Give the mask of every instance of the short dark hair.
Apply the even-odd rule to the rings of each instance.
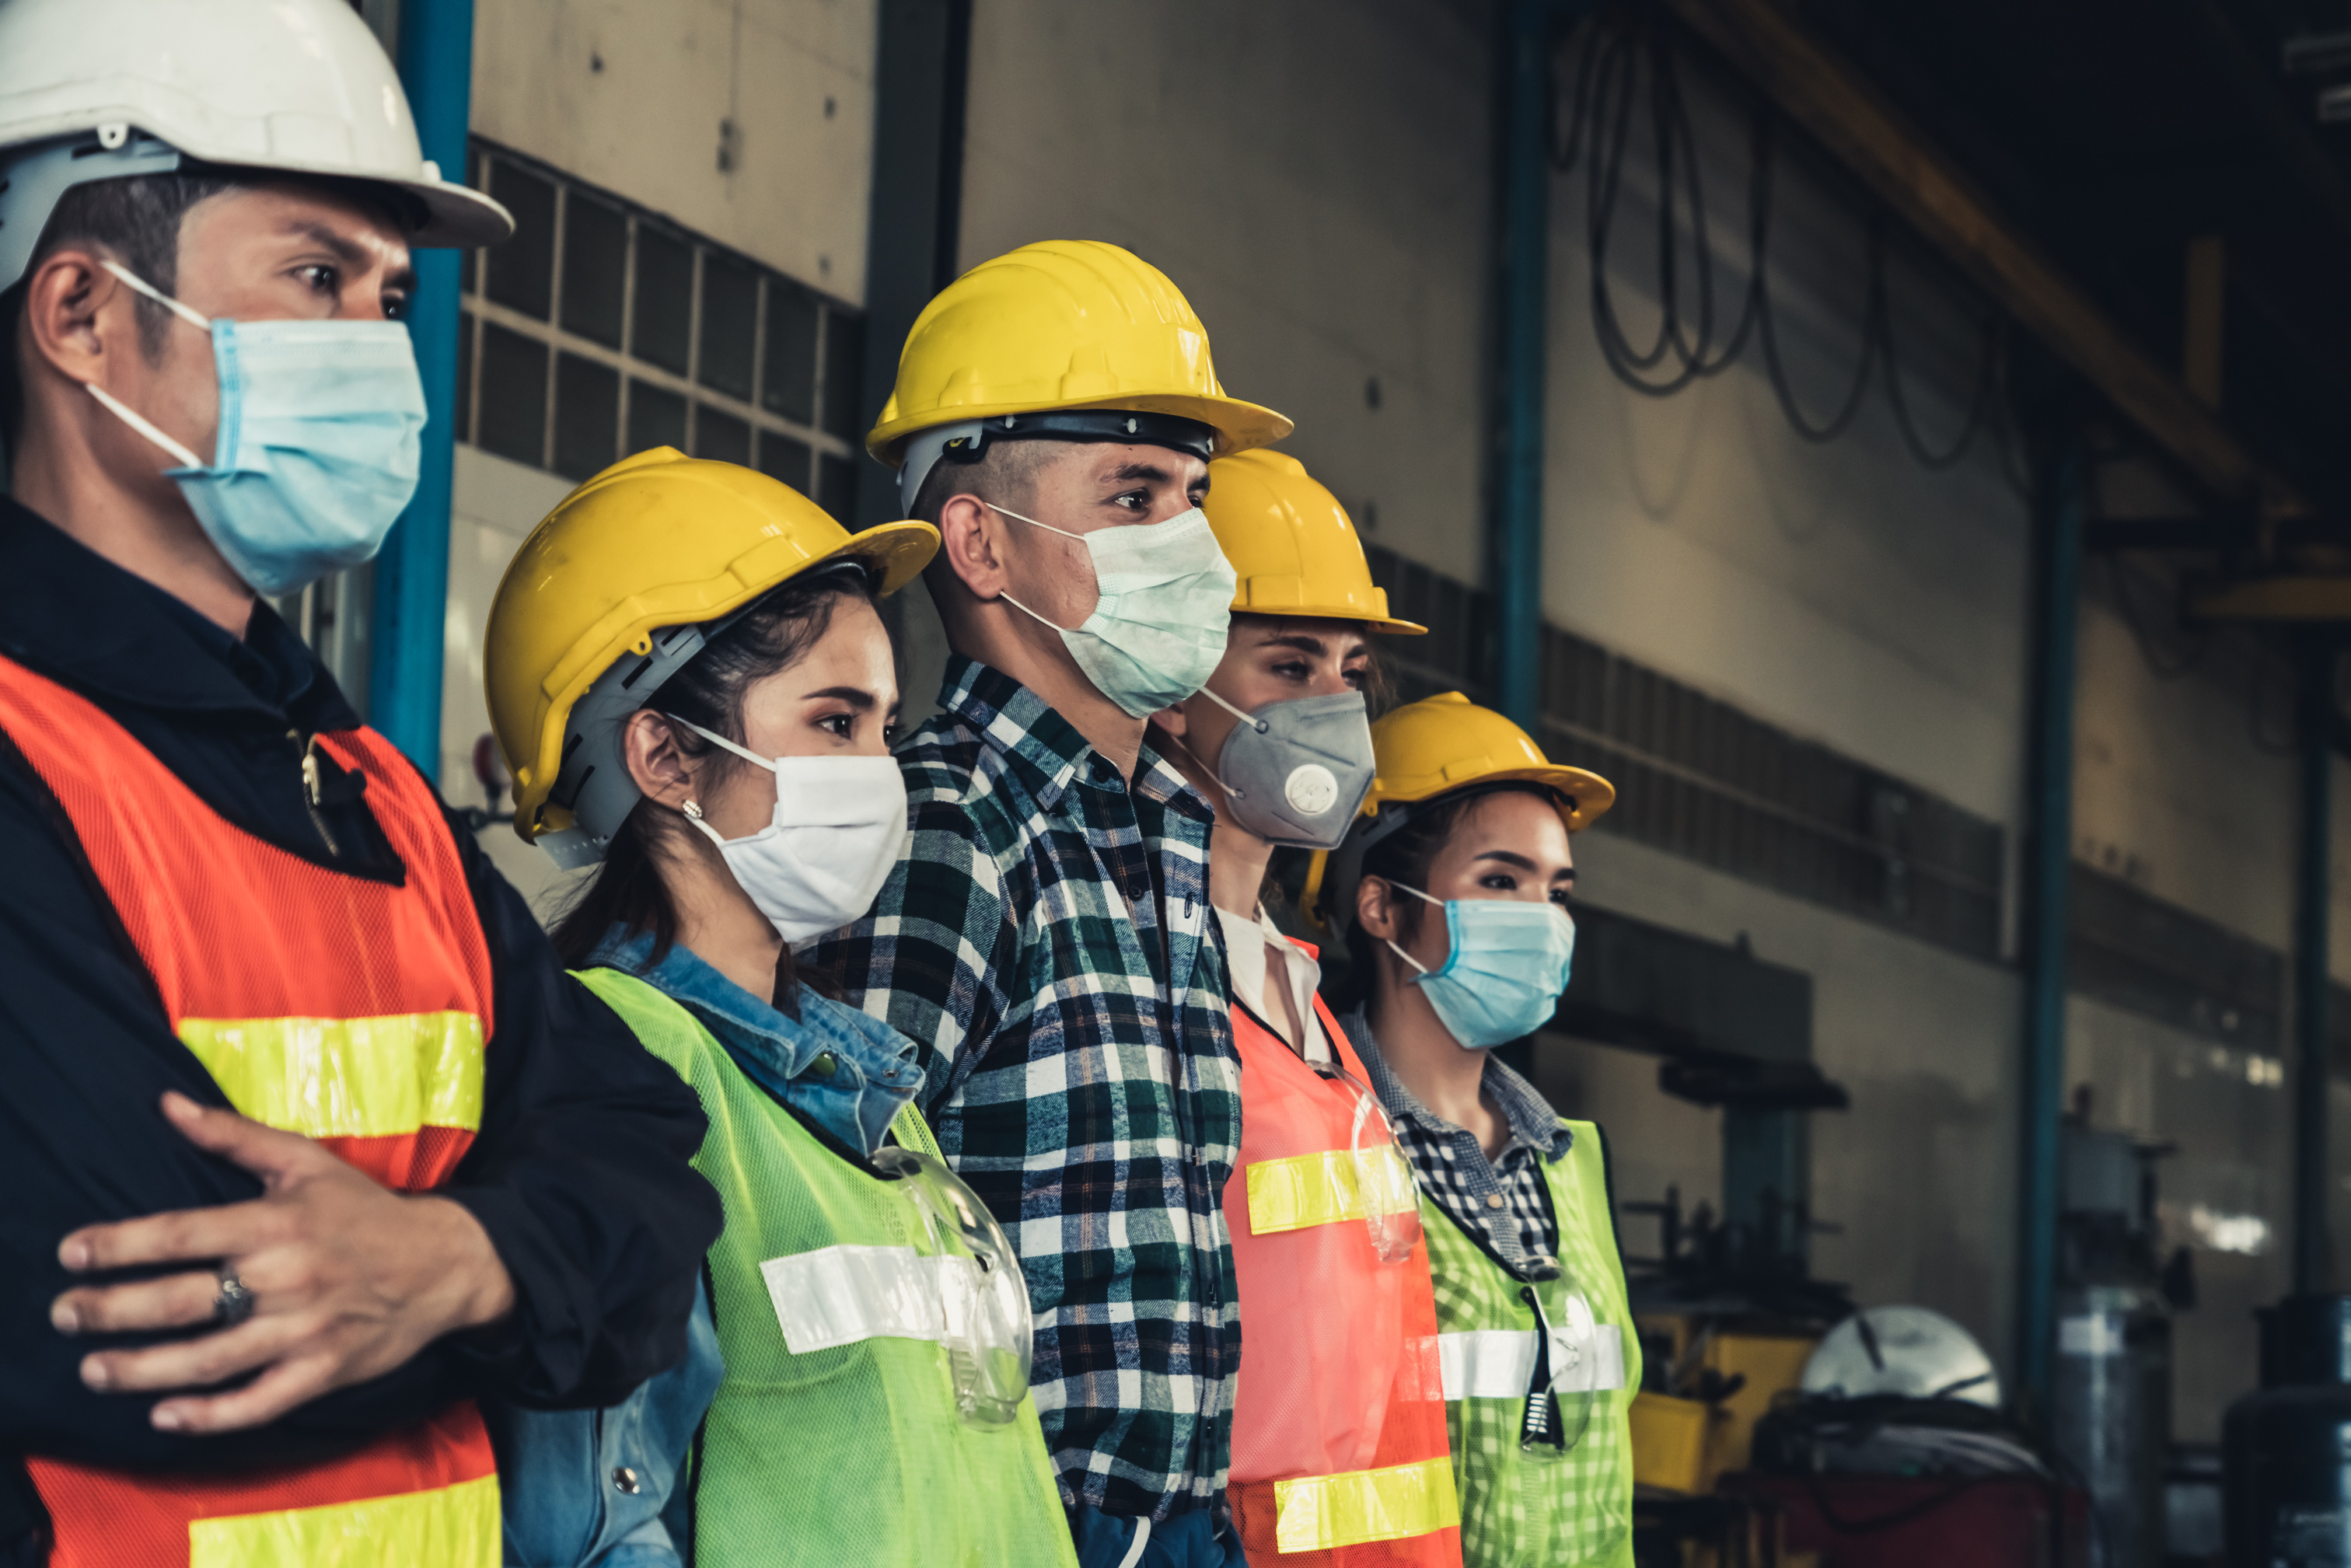
[[[24,277],[0,296],[0,323],[5,323],[6,338],[0,357],[0,439],[13,456],[24,414],[24,393],[19,362],[19,328],[26,298],[25,282],[48,256],[71,245],[95,246],[114,254],[125,267],[165,294],[175,294],[178,238],[186,213],[202,201],[251,183],[231,172],[188,164],[177,172],[91,182],[69,188],[58,200],[27,262]],[[151,362],[162,358],[172,318],[164,307],[141,295],[135,302],[141,350]]]
[[[1033,510],[1034,482],[1037,473],[1053,457],[1074,444],[1067,440],[1036,438],[989,443],[977,459],[966,462],[944,457],[935,464],[920,488],[909,516],[936,526],[946,503],[956,495],[972,493],[989,502]]]
[[[826,571],[788,581],[709,642],[700,653],[659,687],[653,703],[660,711],[742,743],[745,738],[744,705],[749,686],[798,663],[826,633],[840,605],[848,600],[875,604],[872,580],[867,572]],[[601,869],[553,925],[552,941],[566,967],[581,968],[613,925],[654,936],[653,961],[665,956],[676,942],[681,920],[657,862],[657,844],[682,830],[683,819],[639,801],[612,837]],[[707,764],[715,780],[749,765],[687,729],[675,735],[680,751]],[[796,1016],[799,975],[788,945],[778,956],[772,1004]]]

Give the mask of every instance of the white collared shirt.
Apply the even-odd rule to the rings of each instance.
[[[1266,988],[1270,976],[1287,983],[1295,1015],[1307,1033],[1301,1055],[1308,1062],[1325,1063],[1334,1061],[1334,1053],[1316,1017],[1313,1001],[1320,979],[1319,964],[1281,933],[1260,906],[1252,915],[1238,915],[1220,907],[1215,909],[1227,944],[1229,984],[1234,999],[1297,1051],[1301,1042],[1288,1038],[1290,1028],[1280,1008],[1266,1005]]]

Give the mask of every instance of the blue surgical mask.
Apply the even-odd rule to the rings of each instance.
[[[373,557],[417,486],[425,405],[409,332],[398,321],[209,319],[112,262],[102,263],[118,278],[211,335],[219,390],[218,431],[212,465],[94,383],[87,385],[93,397],[182,464],[165,473],[177,484],[206,534],[235,570],[261,595],[280,596]]]
[[[1142,718],[1202,690],[1225,653],[1237,574],[1221,551],[1204,513],[1197,507],[1159,523],[1120,526],[1079,536],[999,507],[994,510],[1049,532],[1079,539],[1086,546],[1096,578],[1098,605],[1078,628],[1061,628],[1007,593],[1004,600],[1059,632],[1074,661],[1099,691],[1132,717]]]
[[[1429,970],[1391,940],[1388,947],[1418,972],[1410,982],[1423,989],[1439,1020],[1465,1050],[1489,1049],[1531,1034],[1550,1019],[1570,979],[1575,931],[1572,918],[1559,905],[1507,899],[1443,900],[1451,949],[1442,968]],[[1390,883],[1430,904],[1441,903],[1418,889]]]

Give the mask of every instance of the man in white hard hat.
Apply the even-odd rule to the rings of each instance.
[[[681,1355],[700,1257],[719,1228],[716,1199],[687,1163],[705,1129],[694,1095],[561,971],[532,918],[413,768],[359,717],[266,600],[371,556],[414,488],[424,403],[403,327],[412,245],[476,246],[506,236],[507,214],[424,164],[391,64],[343,0],[0,0],[0,411],[14,499],[0,499],[0,1176],[4,1331],[0,1459],[0,1560],[47,1544],[51,1563],[498,1563],[498,1481],[475,1394],[542,1406],[606,1406]]]

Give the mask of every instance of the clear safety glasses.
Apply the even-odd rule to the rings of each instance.
[[[1382,1262],[1400,1262],[1409,1258],[1422,1239],[1417,1190],[1410,1161],[1399,1135],[1373,1091],[1342,1066],[1332,1063],[1338,1075],[1356,1094],[1351,1137],[1352,1163],[1365,1220],[1375,1254]]]
[[[1596,1318],[1582,1291],[1567,1290],[1555,1322],[1545,1307],[1536,1285],[1521,1285],[1520,1297],[1533,1311],[1537,1324],[1533,1362],[1523,1413],[1520,1443],[1522,1457],[1536,1463],[1562,1461],[1585,1435],[1599,1398],[1602,1372]]]
[[[911,1149],[890,1145],[872,1155],[871,1164],[884,1175],[900,1178],[928,1229],[944,1328],[939,1340],[946,1354],[959,1414],[967,1423],[987,1427],[1013,1422],[1029,1390],[1033,1339],[1030,1303],[1020,1265],[1004,1231],[976,1195],[939,1158]]]

